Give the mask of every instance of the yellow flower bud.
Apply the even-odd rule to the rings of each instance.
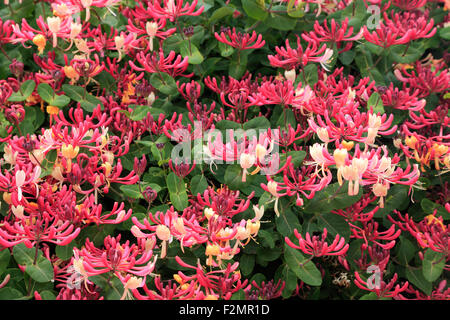
[[[46,109],[48,114],[53,115],[57,115],[59,113],[59,109],[58,107],[49,105]]]
[[[39,53],[40,54],[42,54],[46,45],[47,40],[46,39],[42,34],[37,34],[37,35],[33,37],[32,42],[38,47]]]

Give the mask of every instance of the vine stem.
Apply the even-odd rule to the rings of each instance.
[[[2,46],[0,46],[0,50],[6,58],[10,61],[12,61],[12,60],[6,52]]]

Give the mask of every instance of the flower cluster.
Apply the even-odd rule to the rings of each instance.
[[[450,15],[448,1],[314,1],[250,1],[202,2],[195,0],[63,0],[49,1],[4,1],[0,13],[0,96],[0,255],[1,297],[11,299],[62,300],[200,300],[316,298],[341,297],[351,299],[450,299],[446,277],[450,267],[450,201],[449,62],[448,47]],[[375,6],[380,10],[370,15],[367,11]]]

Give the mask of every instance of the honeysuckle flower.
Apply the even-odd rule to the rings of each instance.
[[[153,255],[153,250],[145,250],[145,242],[130,245],[129,241],[120,244],[120,235],[114,238],[109,236],[104,239],[104,249],[96,248],[92,242],[87,239],[84,247],[81,249],[73,248],[79,257],[83,257],[82,264],[85,271],[88,276],[98,275],[109,272],[115,273],[118,275],[122,272],[127,272],[139,277],[145,277],[153,272],[156,262],[156,256],[152,261]]]
[[[57,45],[57,34],[59,31],[61,27],[61,21],[60,17],[47,17],[47,21],[48,27],[53,37],[53,47],[56,47]]]
[[[179,17],[184,16],[197,16],[201,14],[204,10],[204,6],[202,6],[197,10],[195,10],[198,2],[198,0],[193,0],[192,3],[185,2],[183,4],[184,0],[163,0],[164,6],[161,6],[161,0],[159,0],[152,2],[148,3],[148,7],[151,11],[153,16],[157,18],[169,19],[172,22],[176,21]]]
[[[299,240],[299,245],[295,245],[288,237],[284,237],[286,242],[291,248],[298,249],[305,253],[314,257],[341,255],[345,254],[349,248],[349,244],[345,244],[345,239],[337,234],[332,244],[328,245],[325,240],[328,232],[324,227],[323,232],[321,237],[317,236],[313,236],[311,237],[309,233],[306,233],[305,238],[294,228],[294,236]]]
[[[243,34],[239,32],[236,33],[236,30],[233,26],[233,30],[229,29],[224,32],[219,33],[215,32],[215,38],[219,41],[235,48],[239,50],[258,49],[264,46],[265,42],[262,38],[262,35],[258,35],[254,30],[251,35],[246,33]]]
[[[362,36],[363,31],[362,27],[359,32],[352,36],[353,32],[353,26],[348,27],[349,20],[347,16],[343,21],[341,25],[331,18],[331,28],[328,27],[327,20],[323,20],[323,25],[322,27],[316,19],[314,26],[314,30],[308,33],[306,32],[302,34],[302,38],[307,41],[314,41],[318,43],[329,42],[336,45],[338,49],[340,49],[339,53],[347,51],[351,49],[353,42],[359,40]],[[342,42],[346,42],[345,46],[346,47],[342,48]]]
[[[297,36],[297,49],[292,49],[289,43],[289,40],[286,40],[286,48],[281,48],[277,46],[275,49],[277,53],[275,56],[269,54],[268,58],[272,66],[277,67],[283,68],[287,70],[291,70],[295,68],[302,67],[306,66],[309,62],[326,62],[329,58],[329,50],[325,60],[320,55],[326,51],[326,44],[324,44],[319,48],[316,42],[308,42],[308,45],[305,51],[303,49],[300,42],[300,38],[301,37]]]
[[[327,71],[331,71],[329,69],[328,63],[329,65],[331,62],[331,58],[333,55],[333,50],[327,48],[324,54],[318,61],[322,67],[323,68]]]
[[[145,278],[141,278],[134,276],[126,275],[125,279],[121,279],[122,283],[124,283],[125,281],[123,294],[120,299],[121,300],[132,299],[133,295],[128,291],[133,290],[135,290],[140,287],[142,287],[145,283]]]
[[[239,160],[241,168],[243,169],[242,178],[242,182],[246,182],[246,176],[248,172],[247,169],[248,169],[253,166],[256,160],[255,156],[251,154],[243,153],[242,153]]]
[[[369,287],[368,283],[362,279],[358,272],[355,270],[355,278],[354,282],[357,287],[363,290],[375,292],[378,297],[394,298],[407,289],[409,284],[407,280],[403,285],[399,284],[395,285],[399,275],[395,273],[392,279],[387,283],[381,279],[379,287]]]
[[[394,224],[389,227],[386,231],[378,231],[379,224],[377,222],[369,221],[367,222],[362,222],[362,227],[359,227],[353,224],[350,224],[351,228],[352,236],[359,239],[363,239],[365,247],[368,247],[368,242],[370,241],[376,244],[382,248],[386,250],[392,249],[395,245],[396,241],[394,240],[399,237],[401,233],[400,229],[396,230]],[[381,240],[390,241],[384,244],[379,241]]]
[[[414,237],[421,248],[429,248],[433,251],[443,253],[446,257],[447,262],[448,260],[449,252],[450,252],[448,240],[448,232],[449,228],[448,224],[444,224],[442,217],[436,217],[437,211],[436,209],[432,214],[427,216],[419,222],[415,222],[407,213],[403,215],[397,210],[393,212],[397,214],[398,220],[389,215],[388,219],[402,230],[410,233]],[[447,203],[447,210],[450,209]],[[449,269],[448,265],[444,268]]]
[[[32,40],[32,41],[38,48],[39,55],[40,54],[42,54],[45,48],[47,40],[46,39],[42,34],[37,34],[39,35],[34,36]]]
[[[89,21],[90,17],[90,7],[92,6],[93,0],[80,0],[82,6],[85,10],[86,12],[85,21]]]

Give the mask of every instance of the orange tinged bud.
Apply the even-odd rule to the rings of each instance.
[[[405,138],[405,142],[408,147],[412,149],[416,149],[416,147],[415,147],[418,140],[417,139],[415,136],[413,136]]]
[[[216,244],[208,244],[205,251],[205,255],[210,256],[216,256],[220,254],[220,247]]]
[[[174,274],[173,277],[176,282],[180,284],[183,284],[184,282],[181,277],[182,276],[177,275],[179,274]]]
[[[348,151],[349,151],[354,147],[354,143],[355,142],[351,141],[348,142],[344,140],[342,143],[342,146]]]
[[[79,151],[79,147],[78,146],[74,148],[70,143],[69,145],[63,144],[61,151],[63,156],[68,159],[72,159],[76,157]]]
[[[46,39],[42,34],[37,34],[37,35],[33,37],[32,42],[38,47],[39,53],[40,54],[42,54],[46,45],[47,40]]]
[[[11,199],[11,193],[5,192],[3,194],[3,199],[6,203],[10,205],[12,204]]]
[[[59,109],[58,107],[49,105],[50,106],[47,106],[46,110],[48,114],[53,115],[57,115],[59,113]]]
[[[72,66],[64,66],[64,72],[67,77],[71,79],[77,80],[79,77],[79,75]]]

